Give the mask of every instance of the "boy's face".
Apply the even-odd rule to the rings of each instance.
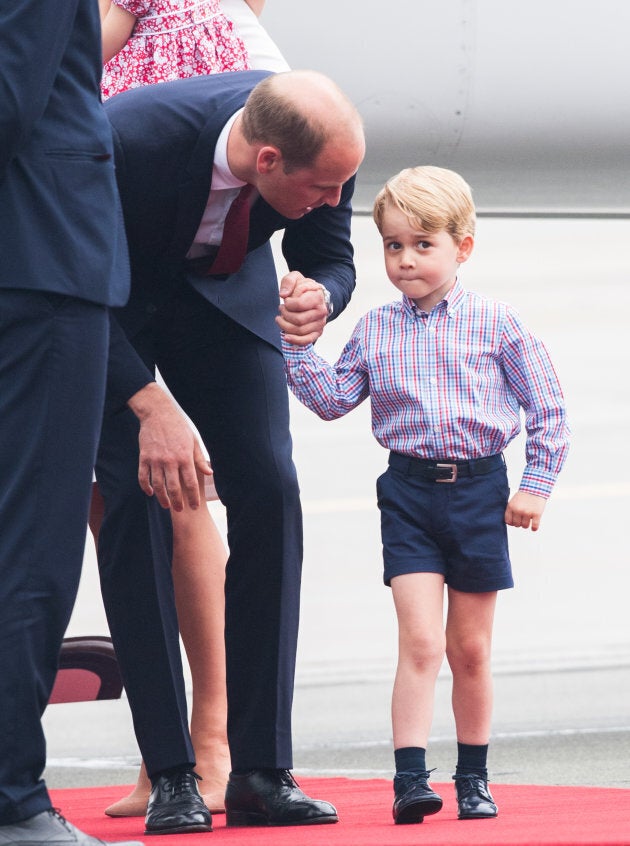
[[[396,288],[413,300],[420,309],[428,312],[441,300],[454,284],[458,266],[469,257],[475,241],[469,234],[458,245],[447,231],[443,230],[433,233],[427,233],[417,229],[397,207],[387,206],[383,213],[382,232],[386,271],[389,278]]]

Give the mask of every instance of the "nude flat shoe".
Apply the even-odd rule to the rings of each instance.
[[[133,791],[132,793],[114,803],[105,809],[104,813],[111,817],[144,817],[147,811],[148,797],[143,798],[143,795]],[[220,814],[225,813],[225,807],[223,797],[211,794],[201,795],[204,802],[211,814]]]
[[[202,798],[206,806],[211,813],[212,814],[221,814],[225,813],[224,796],[219,797],[215,794],[202,794]]]
[[[135,791],[114,803],[105,809],[104,813],[111,817],[145,817],[147,810],[148,796],[138,795]]]

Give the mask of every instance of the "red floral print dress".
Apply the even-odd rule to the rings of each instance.
[[[126,44],[104,67],[101,87],[104,100],[127,89],[154,83],[208,74],[248,69],[249,65],[246,47],[234,30],[231,22],[221,11],[218,0],[123,0],[112,0],[137,18],[132,34]]]

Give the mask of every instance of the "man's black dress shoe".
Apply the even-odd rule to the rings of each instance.
[[[145,821],[145,835],[198,832],[212,832],[212,820],[211,815],[204,803],[197,785],[198,776],[193,771],[184,771],[168,775],[160,775],[153,785],[149,799]]]
[[[328,802],[312,799],[304,794],[288,770],[280,769],[261,769],[242,774],[230,773],[225,798],[227,827],[246,826],[286,826],[335,823],[339,820],[334,806]]]
[[[0,845],[5,846],[18,846],[22,844],[26,846],[108,846],[108,842],[89,836],[75,827],[61,816],[57,811],[51,809],[42,812],[24,821],[9,825],[0,825]],[[123,841],[117,846],[143,846],[139,841]]]
[[[402,824],[421,823],[425,816],[435,814],[441,810],[443,802],[441,797],[431,789],[428,783],[429,772],[425,772],[397,774],[394,778],[394,786],[395,798],[392,811],[395,824]]]
[[[497,817],[498,809],[488,788],[488,783],[486,779],[476,774],[454,775],[456,794],[458,806],[458,819],[485,819]]]

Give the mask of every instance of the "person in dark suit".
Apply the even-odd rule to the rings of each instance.
[[[0,710],[0,845],[102,844],[74,827],[54,810],[42,775],[47,755],[41,720],[54,684],[62,640],[76,596],[82,563],[92,474],[103,408],[109,328],[108,306],[123,306],[129,292],[129,272],[124,232],[114,176],[111,129],[100,104],[100,35],[97,5],[79,0],[19,0],[0,4],[0,394]]]
[[[292,778],[291,712],[299,609],[302,531],[298,484],[292,458],[287,395],[279,328],[306,344],[319,336],[328,317],[344,310],[356,282],[349,228],[354,177],[364,154],[363,130],[357,110],[331,80],[318,73],[247,71],[171,82],[124,92],[105,104],[115,137],[117,173],[132,264],[132,291],[128,305],[115,311],[105,416],[96,472],[106,508],[99,541],[99,561],[104,601],[133,716],[137,738],[153,785],[145,822],[147,831],[185,831],[196,818],[197,790],[192,749],[186,723],[186,705],[170,570],[171,524],[167,507],[199,506],[196,470],[208,470],[184,418],[153,380],[156,364],[178,403],[194,422],[210,454],[217,491],[227,510],[229,551],[226,579],[226,646],[229,738],[232,768],[225,797],[228,826],[324,823],[338,820],[333,805],[306,797]],[[245,255],[217,269],[225,246],[236,246],[238,235],[227,235],[226,211],[233,196],[246,185],[252,186]],[[279,288],[284,302],[278,315],[279,287],[268,239],[283,229],[283,250],[289,269]]]

